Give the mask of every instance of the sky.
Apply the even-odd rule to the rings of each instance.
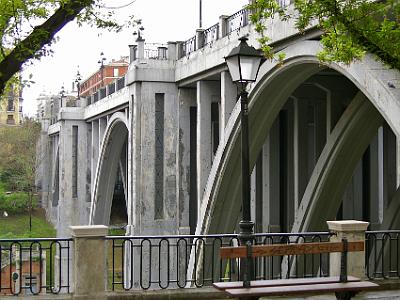
[[[129,55],[128,44],[134,44],[136,37],[132,34],[134,29],[130,28],[118,33],[111,33],[86,26],[80,27],[74,22],[70,22],[57,34],[58,42],[52,45],[53,55],[27,65],[23,73],[23,78],[27,80],[31,73],[34,84],[24,89],[23,94],[24,101],[23,110],[24,115],[33,116],[36,112],[36,100],[40,93],[53,94],[59,94],[63,85],[67,91],[72,90],[72,83],[75,79],[78,68],[83,80],[99,69],[100,53],[104,51],[105,63],[114,59]],[[195,35],[195,31],[199,26],[199,0],[137,0],[129,6],[115,11],[117,15],[121,20],[127,19],[130,15],[134,15],[135,19],[142,19],[142,26],[144,27],[143,36],[148,43],[166,43],[170,41],[184,41]],[[239,11],[249,0],[202,0],[202,14],[203,28],[207,28],[217,23],[220,15],[230,15]],[[132,0],[105,0],[106,6],[117,7],[133,2]]]

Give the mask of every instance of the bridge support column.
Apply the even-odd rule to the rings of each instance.
[[[194,89],[179,89],[178,98],[178,123],[179,137],[177,159],[178,203],[179,221],[179,233],[182,234],[194,233],[197,222],[197,211],[196,178],[196,162],[194,159],[196,156],[196,125],[195,121],[196,117],[196,94]]]
[[[208,176],[209,175],[212,163],[212,158],[211,113],[211,104],[214,99],[218,99],[220,94],[218,84],[213,82],[199,81],[197,85],[197,142],[197,191],[198,207],[200,207],[202,199]]]
[[[105,118],[100,118],[98,121],[98,127],[99,131],[98,138],[99,140],[98,149],[101,149],[102,143],[104,139],[105,130],[107,125],[107,117]]]
[[[225,138],[225,128],[235,105],[237,100],[237,96],[236,87],[232,80],[230,75],[228,71],[223,71],[221,74],[221,97],[220,128],[220,143],[223,143]]]
[[[353,220],[346,220],[344,221],[327,221],[328,227],[331,232],[336,233],[329,239],[333,242],[339,242],[346,238],[348,242],[365,241],[365,232],[370,222],[357,221]],[[349,252],[347,255],[347,274],[353,276],[360,278],[365,278],[365,251],[361,251],[357,252]],[[340,276],[340,269],[341,253],[330,253],[330,276]]]
[[[93,192],[94,181],[95,177],[96,169],[99,153],[99,122],[100,121],[96,120],[92,122],[92,138],[91,136],[92,141],[91,146],[92,144],[91,164],[91,175],[92,173],[91,180],[91,187]]]

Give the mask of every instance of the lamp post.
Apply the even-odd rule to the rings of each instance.
[[[240,231],[239,236],[240,243],[245,246],[253,241],[253,231],[254,223],[251,219],[250,188],[249,152],[248,121],[248,93],[245,88],[249,82],[255,82],[263,59],[263,55],[253,47],[249,46],[246,37],[242,37],[238,46],[232,49],[230,53],[225,58],[227,65],[233,81],[238,87],[241,104],[241,110],[240,114],[241,122],[241,146],[242,150],[241,154],[242,172],[242,218],[239,224]],[[241,273],[246,286],[252,278],[254,273],[251,259],[243,260],[246,264],[241,264],[241,269],[245,271]]]
[[[101,52],[100,55],[100,60],[98,60],[99,65],[100,63],[101,79],[101,87],[103,87],[104,83],[104,76],[103,72],[104,68],[104,63],[106,59],[103,52]]]
[[[64,83],[61,88],[60,95],[60,108],[64,107],[63,106],[63,99],[65,96],[65,94]]]
[[[79,100],[80,96],[80,86],[81,76],[79,70],[79,68],[76,75],[75,84],[76,82],[77,92],[77,97]]]

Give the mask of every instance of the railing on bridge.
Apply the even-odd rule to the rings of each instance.
[[[103,269],[107,272],[109,290],[160,289],[173,289],[189,287],[199,288],[220,281],[237,281],[240,277],[240,266],[237,260],[220,260],[219,255],[220,246],[239,245],[238,234],[216,234],[211,235],[134,236],[108,236],[103,240],[107,245],[108,268]],[[72,253],[72,239],[41,238],[43,239],[0,239],[0,263],[1,267],[0,278],[0,295],[35,295],[69,293],[73,291],[71,258],[78,253]],[[319,255],[310,255],[256,258],[254,273],[256,280],[307,277],[319,277],[328,276],[330,267],[329,253]],[[366,231],[365,272],[370,279],[400,279],[400,262],[399,258],[400,231]],[[333,233],[327,232],[310,232],[308,233],[260,233],[254,235],[256,244],[279,244],[321,242],[328,242]],[[92,252],[94,256],[96,252],[94,248]],[[193,273],[187,272],[194,269]]]
[[[0,263],[1,267],[0,278],[0,295],[34,295],[70,293],[70,279],[72,272],[70,265],[70,259],[72,256],[72,239],[48,238],[40,238],[36,239],[0,239]]]
[[[215,41],[219,39],[219,23],[217,23],[203,31],[203,46],[209,45],[210,44]]]
[[[158,43],[145,43],[144,56],[144,58],[148,59],[163,60],[167,59],[167,45]]]
[[[191,235],[169,236],[144,236],[136,237],[114,236],[106,237],[111,243],[110,247],[112,251],[109,274],[109,282],[112,290],[121,289],[129,290],[136,288],[146,289],[153,288],[183,288],[189,286],[201,287],[218,281],[236,281],[240,276],[240,269],[235,260],[224,261],[219,258],[219,247],[239,244],[238,234],[217,234],[197,236]],[[329,276],[329,263],[328,254],[316,255],[298,256],[295,261],[292,257],[280,257],[260,258],[255,261],[255,275],[257,279],[270,279],[300,277]],[[331,234],[327,232],[291,234],[280,233],[276,234],[267,233],[255,235],[256,244],[302,243],[328,241]],[[187,271],[191,263],[195,266],[193,278],[189,278]],[[124,263],[127,259],[134,262],[135,266]],[[190,254],[194,255],[190,263]],[[284,265],[289,266],[285,271]]]
[[[240,29],[241,28],[247,25],[248,25],[249,15],[249,11],[246,9],[242,9],[229,17],[227,20],[227,34],[229,34]]]
[[[181,44],[182,49],[181,52],[181,57],[188,56],[193,52],[196,51],[196,36],[194,36],[192,37]]]

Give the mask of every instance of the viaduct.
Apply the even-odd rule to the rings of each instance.
[[[57,227],[58,237],[70,236],[68,226],[90,224],[123,225],[128,235],[229,233],[236,230],[241,208],[240,125],[237,91],[229,75],[224,58],[238,43],[238,38],[247,34],[251,45],[258,47],[257,36],[244,9],[231,16],[221,16],[218,23],[206,30],[198,29],[194,37],[184,42],[170,42],[164,47],[159,47],[155,55],[148,51],[145,41],[140,39],[130,47],[130,65],[126,75],[89,97],[76,99],[75,105],[59,107],[55,100],[49,118],[42,118],[43,128],[39,158],[42,164],[38,174],[38,181],[42,189],[42,204]],[[400,228],[400,72],[389,68],[370,54],[350,65],[320,63],[316,55],[321,48],[318,29],[312,27],[303,35],[299,34],[292,23],[273,19],[267,33],[276,49],[287,54],[282,64],[267,60],[261,67],[257,81],[249,87],[249,118],[252,213],[257,232],[293,232],[325,230],[325,220],[342,219],[368,220],[372,229]]]

